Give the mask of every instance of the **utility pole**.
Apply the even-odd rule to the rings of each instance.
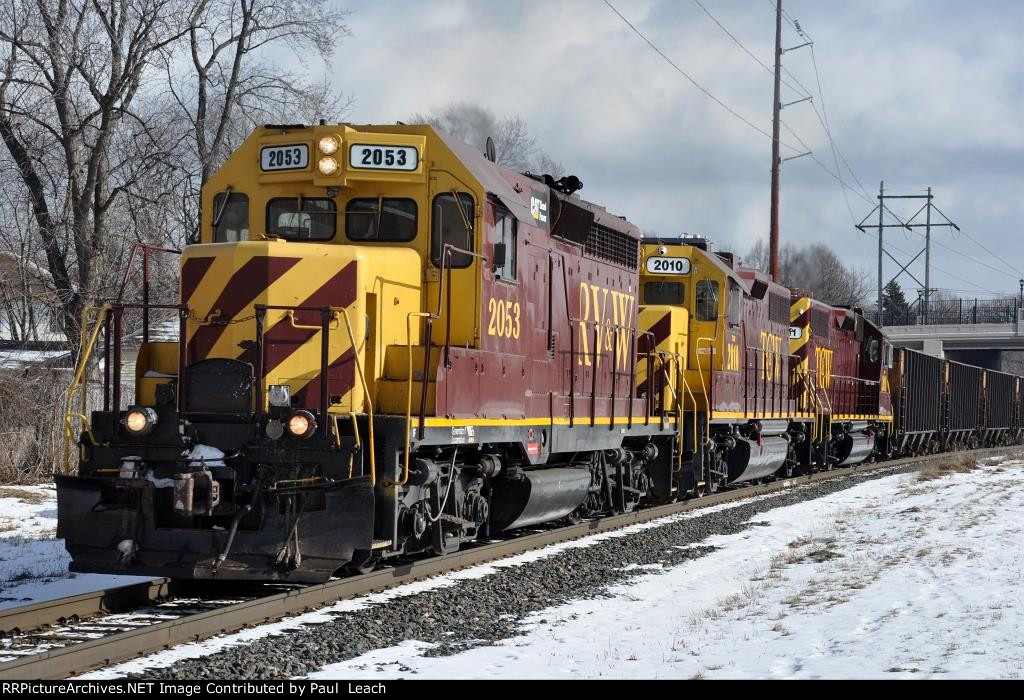
[[[771,185],[770,259],[770,273],[773,281],[778,282],[780,278],[779,261],[779,198],[780,176],[780,123],[781,101],[782,15],[782,0],[777,0],[776,5],[775,69],[774,76],[773,129]]]
[[[878,232],[878,251],[877,302],[877,318],[879,327],[883,326],[883,319],[882,315],[883,305],[883,256],[884,250],[883,241],[884,225],[883,221],[884,207],[884,181],[880,181],[879,199],[878,211],[879,215]]]
[[[925,237],[925,285],[923,301],[924,305],[923,312],[926,325],[930,309],[930,247],[931,225],[932,193],[931,187],[928,187],[927,191]]]

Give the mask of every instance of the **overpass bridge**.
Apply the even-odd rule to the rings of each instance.
[[[895,345],[919,350],[938,357],[944,357],[996,370],[1018,372],[1024,371],[1024,308],[1018,307],[1001,322],[972,322],[971,317],[959,319],[959,323],[923,323],[900,325],[886,325],[882,328]],[[940,317],[940,321],[954,320]]]

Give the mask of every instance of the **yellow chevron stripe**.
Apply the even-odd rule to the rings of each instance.
[[[298,305],[313,291],[318,289],[336,273],[337,269],[324,264],[317,258],[304,258],[261,293],[259,299],[273,298],[273,305]],[[238,347],[239,338],[253,338],[255,334],[255,319],[237,325],[221,335],[210,352],[211,357],[239,357],[244,351]],[[264,328],[268,330],[286,317],[284,311],[268,312]],[[253,312],[251,307],[245,307],[233,320],[251,316]]]
[[[214,260],[192,294],[189,304],[194,318],[205,319],[212,311],[212,306],[218,298],[225,285],[235,271],[253,256],[250,255],[240,262],[235,257],[228,255],[214,255]],[[187,324],[187,339],[190,343],[201,326],[193,321]]]
[[[792,303],[790,316],[791,318],[791,325],[795,323],[800,316],[809,311],[811,307],[811,299],[808,297],[803,297]],[[810,338],[809,328],[809,324],[805,324],[801,329],[801,337],[796,339],[790,337],[789,346],[789,353],[794,354],[805,345],[809,342]],[[806,360],[800,363],[802,368],[807,364]]]

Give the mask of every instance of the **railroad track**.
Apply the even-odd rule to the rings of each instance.
[[[185,643],[197,641],[310,611],[337,601],[363,595],[567,541],[697,509],[846,476],[910,465],[921,466],[967,455],[979,458],[1015,452],[1011,446],[960,453],[932,455],[850,467],[712,494],[705,497],[592,520],[496,542],[482,544],[445,556],[400,563],[366,574],[303,587],[276,587],[274,593],[242,595],[196,593],[195,582],[177,582],[166,579],[0,611],[0,631],[7,637],[0,646],[0,658],[9,658],[0,665],[0,680],[64,678]]]

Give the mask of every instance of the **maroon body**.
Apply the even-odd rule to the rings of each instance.
[[[521,218],[516,221],[514,256],[506,243],[505,256],[507,267],[497,270],[492,263],[478,265],[482,276],[482,302],[477,310],[454,299],[452,313],[479,313],[480,349],[451,347],[449,370],[437,369],[436,415],[452,418],[515,419],[535,418],[574,419],[583,422],[614,416],[643,415],[644,402],[636,399],[630,407],[632,358],[636,344],[639,234],[635,227],[595,205],[562,194],[523,175],[507,175],[527,206],[531,197],[544,199],[554,226],[526,224]],[[511,215],[500,201],[486,202],[483,250],[490,260],[496,260],[495,247],[508,239],[505,222]],[[508,274],[514,258],[515,275]]]

